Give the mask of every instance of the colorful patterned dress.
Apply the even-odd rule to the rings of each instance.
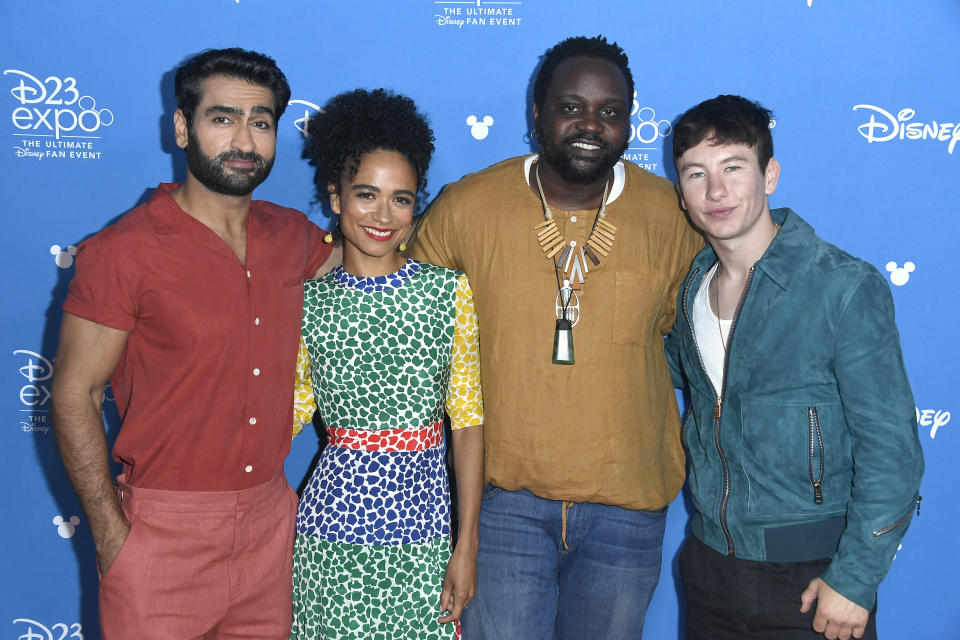
[[[459,638],[456,624],[439,624],[442,582],[450,553],[449,495],[443,428],[444,407],[454,429],[482,424],[477,324],[471,292],[465,274],[408,259],[399,272],[371,279],[352,276],[339,267],[317,280],[306,282],[296,399],[295,432],[310,419],[318,406],[329,439],[299,505],[294,566],[294,619],[291,637],[300,640],[326,638],[374,640]]]

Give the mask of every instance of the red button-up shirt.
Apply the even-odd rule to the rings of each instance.
[[[246,265],[241,263],[227,245],[213,231],[184,212],[168,194],[179,185],[162,183],[150,200],[81,245],[64,311],[128,333],[127,345],[110,382],[123,423],[112,454],[124,467],[130,484],[157,489],[204,491],[245,489],[268,481],[281,471],[291,440],[294,378],[302,314],[303,280],[312,276],[330,254],[330,246],[321,242],[325,233],[299,212],[262,201],[252,201],[247,229]]]

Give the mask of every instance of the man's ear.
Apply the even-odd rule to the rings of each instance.
[[[681,209],[687,212],[687,208],[679,182],[679,177],[678,182],[674,185],[677,193]]]
[[[774,193],[777,187],[780,173],[780,166],[778,162],[775,158],[771,157],[765,171],[765,194],[768,196]]]
[[[187,124],[186,118],[182,110],[178,108],[174,114],[173,119],[175,131],[175,136],[176,144],[182,149],[186,148],[189,141],[189,128]]]
[[[339,215],[341,212],[341,207],[339,191],[336,184],[330,182],[327,187],[331,209],[335,214]]]

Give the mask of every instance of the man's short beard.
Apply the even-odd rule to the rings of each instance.
[[[588,164],[576,160],[567,153],[568,147],[561,143],[555,143],[541,134],[540,141],[540,152],[542,159],[556,171],[566,182],[585,185],[595,183],[604,178],[620,159],[627,146],[626,140],[619,150],[611,153],[610,149],[594,163]]]
[[[273,165],[274,159],[266,160],[263,156],[250,152],[243,152],[238,150],[226,151],[214,157],[207,156],[192,139],[186,146],[187,167],[191,174],[202,184],[213,192],[230,196],[247,196],[268,177]],[[238,169],[227,169],[225,163],[233,160],[253,161],[256,165],[251,169],[246,171]]]

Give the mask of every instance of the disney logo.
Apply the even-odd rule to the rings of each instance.
[[[27,147],[14,146],[15,153],[16,157],[20,158],[29,157],[34,157],[38,159],[42,159],[43,155],[40,151],[28,149]]]
[[[47,435],[51,429],[50,427],[38,424],[33,424],[25,421],[21,421],[20,426],[21,430],[26,433],[37,432]]]
[[[17,618],[12,621],[13,624],[22,624],[26,625],[26,632],[18,636],[16,640],[84,640],[81,624],[75,623],[68,625],[65,623],[56,623],[49,628],[42,624],[34,620],[25,618]]]
[[[859,133],[866,139],[868,143],[889,141],[894,139],[905,140],[934,140],[944,142],[949,142],[947,149],[948,153],[952,154],[957,143],[960,139],[960,123],[931,121],[930,123],[911,122],[917,113],[913,108],[902,108],[895,116],[882,108],[872,105],[861,104],[853,107],[855,111],[863,109],[871,112],[868,121],[858,126]],[[877,120],[878,114],[883,119]]]
[[[295,105],[302,105],[305,107],[303,117],[294,120],[294,127],[305,137],[309,135],[308,128],[309,119],[313,114],[310,110],[314,112],[320,112],[324,110],[314,103],[303,100],[293,99],[288,102],[288,106]]]
[[[951,416],[950,411],[927,409],[921,410],[916,406],[916,418],[919,427],[930,427],[930,435],[931,439],[935,438],[937,432],[939,428],[949,423]]]
[[[439,26],[454,26],[462,28],[465,24],[465,19],[458,19],[445,15],[441,15],[437,14],[439,15],[435,15],[436,24]]]

